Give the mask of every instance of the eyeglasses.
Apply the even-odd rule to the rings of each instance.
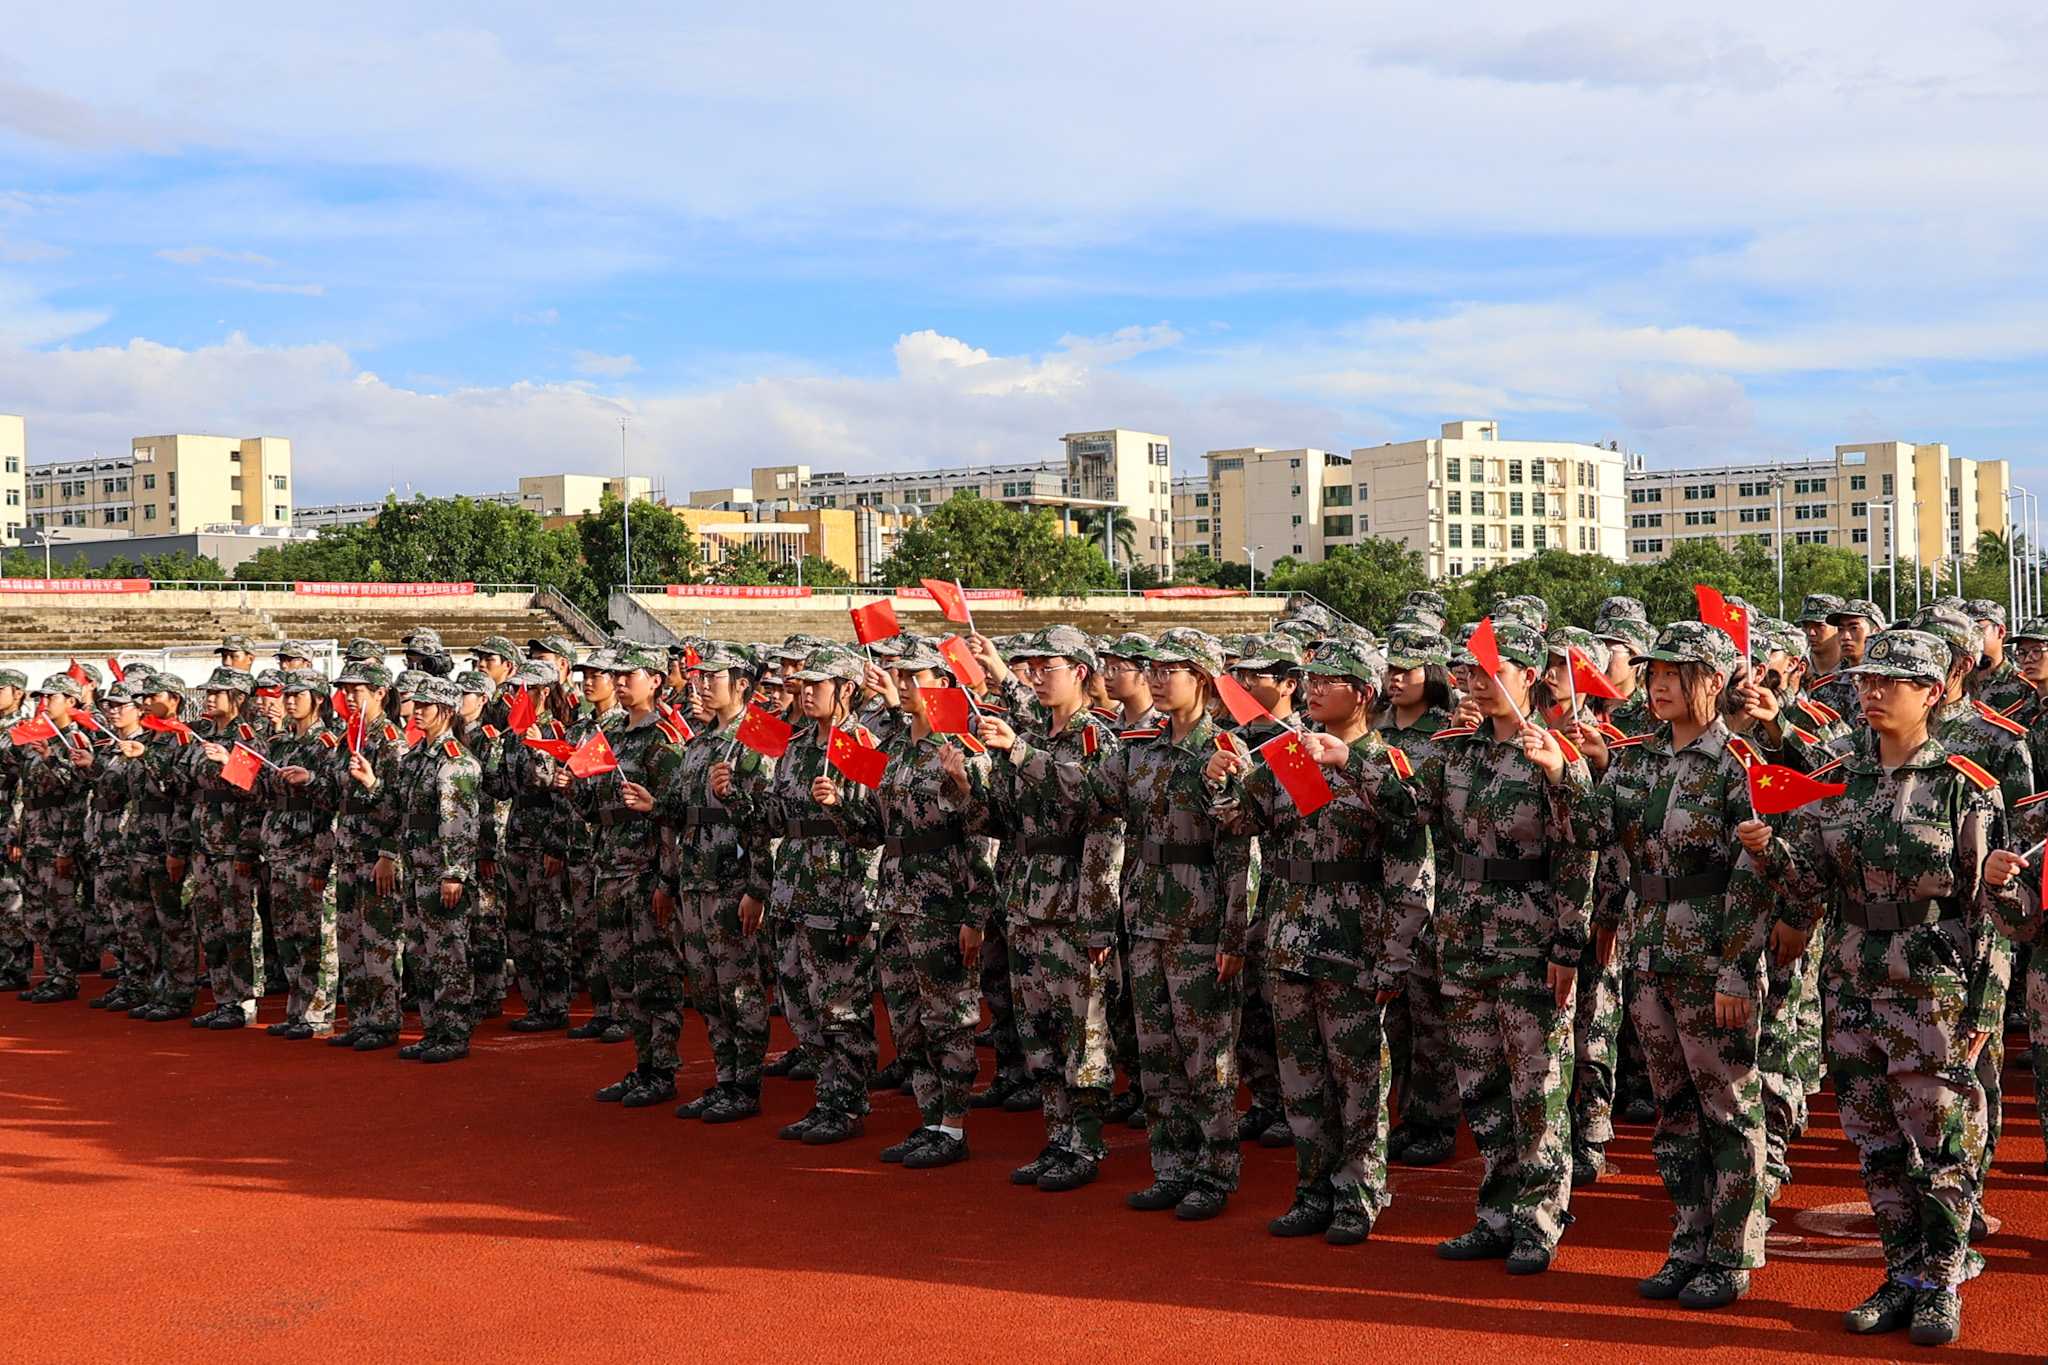
[[[2022,660],[2039,659],[2048,656],[2048,644],[2032,641],[2016,643],[2013,648],[2013,652],[2016,658]]]
[[[1018,661],[1016,668],[1021,674],[1042,676],[1052,674],[1064,669],[1070,669],[1074,666],[1069,660],[1053,658],[1036,658]]]
[[[1103,664],[1102,673],[1104,677],[1121,676],[1127,674],[1134,675],[1141,674],[1146,670],[1135,664],[1116,662]]]
[[[1335,686],[1342,686],[1356,690],[1364,688],[1365,684],[1356,679],[1335,675],[1310,675],[1307,681],[1307,689],[1311,692],[1320,692]]]
[[[1932,691],[1938,684],[1919,678],[1898,678],[1865,673],[1855,675],[1855,682],[1859,693],[1888,693],[1897,688],[1906,687],[1922,691]]]
[[[1149,665],[1146,671],[1156,678],[1168,678],[1177,673],[1192,674],[1196,672],[1193,666],[1187,664],[1174,662],[1156,662]]]

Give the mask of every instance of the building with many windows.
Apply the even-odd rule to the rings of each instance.
[[[1832,458],[1767,464],[1704,466],[1659,471],[1635,466],[1628,472],[1628,558],[1632,563],[1660,560],[1683,540],[1710,538],[1728,546],[1744,535],[1755,535],[1764,546],[1814,544],[1841,546],[1882,562],[1892,554],[1928,565],[1974,552],[1980,534],[2005,530],[2005,499],[2011,486],[2008,462],[1971,460],[1950,455],[1946,445],[1882,442],[1836,446]]]
[[[0,545],[18,543],[27,524],[27,462],[25,421],[19,416],[0,414]]]
[[[1177,554],[1196,553],[1213,557],[1211,546],[1213,518],[1208,480],[1203,476],[1184,475],[1173,478],[1171,497],[1172,535]]]
[[[291,444],[281,437],[236,438],[183,434],[134,437],[129,454],[31,465],[27,470],[27,528],[77,528],[145,535],[191,533],[210,526],[291,526],[293,522]]]

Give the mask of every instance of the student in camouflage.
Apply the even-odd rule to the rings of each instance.
[[[19,990],[27,987],[32,976],[34,949],[27,927],[21,864],[19,786],[21,766],[11,744],[0,744],[0,990]],[[28,680],[22,670],[0,667],[0,736],[10,732],[13,726],[29,717]]]
[[[555,840],[565,859],[571,916],[571,949],[575,972],[587,985],[593,1005],[593,1016],[584,1024],[568,1030],[567,1037],[609,1043],[630,1041],[634,1035],[626,1016],[628,1009],[630,930],[621,918],[601,919],[596,899],[595,835],[583,810],[566,796],[572,782],[565,766],[556,765],[549,778],[557,798]],[[618,705],[610,647],[598,650],[575,666],[582,679],[583,701],[577,708],[567,738],[577,748],[601,732],[614,739],[625,715]]]
[[[879,852],[852,848],[816,798],[825,786],[834,786],[841,807],[859,806],[871,798],[864,787],[837,782],[826,760],[833,729],[849,725],[855,694],[867,667],[862,657],[841,646],[816,648],[789,677],[800,685],[801,726],[775,767],[771,781],[757,791],[737,783],[729,764],[716,765],[711,775],[714,795],[733,806],[753,838],[779,837],[767,913],[783,927],[778,986],[799,1041],[818,1058],[814,1106],[777,1136],[818,1146],[842,1142],[863,1133],[867,1109],[866,1080],[874,1065],[875,933],[870,889]],[[869,732],[857,725],[847,732],[864,743]]]
[[[1824,670],[1818,658],[1819,648],[1812,645],[1812,635],[1809,631],[1809,642],[1816,652],[1816,670],[1824,674],[1808,684],[1810,696],[1854,725],[1858,719],[1858,692],[1850,670],[1860,664],[1869,640],[1888,626],[1884,612],[1876,603],[1863,599],[1848,599],[1840,609],[1829,614],[1828,623],[1836,632],[1838,663],[1833,671]]]
[[[57,728],[55,737],[12,747],[18,768],[22,811],[19,842],[25,887],[26,926],[34,946],[42,952],[44,976],[40,985],[21,992],[19,998],[30,1003],[60,1003],[77,998],[79,973],[86,968],[83,911],[79,888],[84,869],[85,826],[98,761],[88,736],[74,718],[83,696],[76,681],[63,673],[48,677],[33,695],[40,700],[44,720]]]
[[[1853,673],[1868,730],[1838,766],[1818,773],[1846,783],[1846,791],[1800,808],[1782,836],[1760,819],[1740,825],[1744,873],[1760,878],[1781,922],[1772,939],[1781,960],[1801,948],[1818,906],[1833,905],[1841,918],[1824,966],[1831,1067],[1843,1126],[1856,1146],[1887,1261],[1887,1280],[1844,1318],[1850,1332],[1875,1334],[1908,1326],[1917,1345],[1949,1343],[1961,1334],[1960,1285],[1971,1270],[1968,1247],[1975,1164],[1984,1139],[1984,1101],[1971,1069],[1988,1036],[1976,1016],[1995,931],[2026,932],[2016,875],[2022,862],[2006,851],[2005,813],[1996,780],[1979,765],[1946,749],[1930,730],[1951,667],[1948,648],[1926,632],[1897,628],[1874,637]]]
[[[712,792],[711,773],[715,765],[730,760],[733,780],[758,792],[771,780],[774,760],[737,744],[737,732],[753,693],[753,666],[734,644],[706,640],[690,675],[691,721],[697,733],[656,798],[661,819],[676,833],[676,913],[672,924],[692,1002],[704,1020],[714,1063],[713,1083],[701,1096],[676,1108],[677,1117],[724,1124],[758,1115],[769,1023],[759,955],[753,941],[770,894],[772,839],[758,829],[743,833],[728,804]]]
[[[146,884],[158,955],[158,972],[145,986],[144,997],[128,1009],[131,1017],[159,1023],[189,1015],[197,990],[199,955],[194,917],[185,904],[185,885],[192,854],[190,804],[185,785],[184,750],[196,742],[191,730],[145,731],[135,738],[143,747],[133,777],[135,785],[129,825],[138,850],[152,854]],[[130,686],[153,718],[182,722],[186,702],[183,686],[173,674],[143,675],[130,667]]]
[[[107,918],[113,937],[111,946],[122,966],[122,975],[113,988],[89,1003],[91,1008],[123,1012],[146,1002],[161,965],[161,944],[149,895],[150,873],[161,871],[161,851],[142,837],[148,818],[138,811],[144,754],[141,706],[126,684],[117,683],[104,694],[104,744],[93,785],[92,801],[100,820],[101,853],[94,872],[96,904]]]
[[[1973,599],[1964,603],[1963,612],[1980,627],[1982,639],[1978,657],[1973,660],[1968,685],[1970,697],[2002,715],[2007,715],[2034,697],[2034,688],[2019,672],[2007,649],[2008,618],[2005,607],[1991,599]]]
[[[506,736],[496,765],[485,772],[486,791],[507,807],[499,869],[507,940],[525,1013],[508,1025],[509,1031],[532,1034],[566,1027],[572,987],[569,907],[565,864],[554,838],[559,818],[551,783],[558,762],[524,741],[565,739],[568,731],[560,716],[566,711],[558,673],[551,663],[525,662],[512,677],[507,692],[525,691],[535,708],[535,721],[523,734]]]
[[[480,825],[480,767],[453,730],[462,694],[453,680],[432,676],[419,684],[414,695],[414,714],[421,740],[401,758],[394,794],[397,827],[382,840],[375,877],[380,894],[396,894],[402,886],[411,935],[421,946],[420,973],[422,1040],[399,1048],[399,1057],[441,1064],[468,1056],[472,981],[468,928]]]
[[[1104,696],[1112,713],[1103,718],[1118,734],[1133,730],[1156,730],[1164,720],[1154,703],[1147,668],[1151,638],[1133,631],[1105,643],[1100,650]],[[1111,980],[1108,1010],[1116,1056],[1126,1078],[1126,1090],[1112,1099],[1106,1118],[1142,1128],[1148,1123],[1130,983],[1131,944],[1126,920],[1120,915],[1117,927],[1117,972]],[[1123,870],[1126,889],[1138,870],[1128,857]]]
[[[255,684],[248,673],[216,667],[205,682],[205,731],[200,741],[181,750],[183,788],[192,804],[191,906],[216,1008],[192,1019],[192,1027],[223,1031],[244,1028],[254,1017],[262,974],[261,933],[254,900],[260,813],[250,792],[224,779],[223,768],[237,744],[262,752],[263,742],[254,723],[242,718]]]
[[[338,799],[337,738],[324,724],[320,713],[331,693],[327,681],[312,673],[295,673],[286,676],[283,701],[288,729],[268,746],[271,764],[259,773],[257,795],[265,806],[261,826],[264,861],[276,914],[276,940],[288,987],[285,1018],[267,1029],[270,1034],[300,1041],[332,1031],[339,968],[336,913],[328,891],[334,864],[334,809]]]
[[[1594,919],[1597,959],[1618,962],[1631,976],[1630,1009],[1658,1102],[1652,1151],[1675,1212],[1675,1227],[1664,1267],[1637,1286],[1642,1296],[1702,1308],[1722,1307],[1748,1292],[1750,1271],[1763,1264],[1765,1221],[1762,1086],[1757,1059],[1769,906],[1761,900],[1727,895],[1736,858],[1735,827],[1752,815],[1744,769],[1757,752],[1729,733],[1717,704],[1739,662],[1730,637],[1698,621],[1668,626],[1648,652],[1647,699],[1660,725],[1653,733],[1617,741],[1588,815],[1599,848]]]
[[[338,958],[349,1027],[329,1040],[329,1045],[367,1052],[395,1045],[401,1028],[402,887],[395,878],[381,878],[382,850],[400,843],[403,815],[399,807],[401,765],[407,748],[402,730],[385,713],[393,678],[379,662],[360,661],[349,664],[334,683],[349,694],[351,710],[361,715],[360,738],[353,753],[345,741],[337,750],[334,882]]]
[[[988,760],[978,741],[933,731],[926,696],[950,687],[943,658],[921,642],[908,648],[893,662],[891,683],[907,721],[881,747],[889,761],[870,800],[841,804],[839,782],[817,783],[814,796],[851,845],[882,850],[875,900],[880,927],[878,961],[893,1039],[906,1065],[920,1113],[920,1125],[881,1156],[912,1170],[956,1164],[970,1155],[963,1130],[977,1067],[973,1037],[981,1011],[976,968],[981,945],[983,912],[992,873],[975,841],[992,830]]]
[[[1222,662],[1220,645],[1203,631],[1177,627],[1162,634],[1149,650],[1150,691],[1165,720],[1161,729],[1124,731],[1125,744],[1091,773],[1087,798],[1098,822],[1122,821],[1127,837],[1123,909],[1131,950],[1127,971],[1136,1023],[1155,1182],[1125,1200],[1135,1210],[1173,1209],[1184,1220],[1210,1219],[1222,1211],[1238,1181],[1236,1037],[1249,911],[1247,877],[1249,840],[1220,830],[1210,810],[1214,796],[1203,775],[1210,754],[1222,748],[1242,756],[1244,748],[1209,719],[1206,705]]]
[[[1438,1255],[1454,1261],[1506,1257],[1510,1273],[1529,1274],[1547,1270],[1566,1223],[1570,1189],[1567,1104],[1571,1089],[1572,1009],[1578,965],[1586,950],[1593,853],[1585,844],[1581,808],[1591,793],[1591,775],[1575,747],[1530,717],[1531,697],[1548,649],[1533,628],[1496,622],[1494,633],[1502,664],[1498,679],[1477,666],[1467,674],[1480,725],[1451,727],[1437,738],[1446,747],[1440,769],[1419,768],[1414,786],[1421,814],[1441,846],[1437,912],[1447,1023],[1464,1112],[1486,1163],[1475,1228],[1438,1246]]]
[[[1304,816],[1267,765],[1218,751],[1208,759],[1205,776],[1215,789],[1242,774],[1241,791],[1218,801],[1213,811],[1225,830],[1261,841],[1261,918],[1268,923],[1268,989],[1274,1010],[1279,1073],[1298,1177],[1290,1209],[1267,1225],[1275,1237],[1322,1235],[1333,1246],[1362,1243],[1391,1197],[1386,1170],[1388,1060],[1382,1010],[1399,996],[1411,969],[1414,940],[1431,911],[1435,864],[1403,773],[1413,771],[1369,724],[1386,661],[1375,647],[1333,642],[1320,645],[1308,665],[1308,718],[1322,730],[1280,740],[1352,775],[1334,800]]]
[[[457,674],[455,680],[461,692],[460,713],[463,741],[482,769],[477,881],[469,930],[472,965],[472,1009],[478,1022],[502,1017],[507,987],[506,968],[509,952],[503,888],[503,849],[509,809],[496,773],[503,766],[506,747],[518,741],[503,734],[504,709],[489,673],[472,669]],[[498,655],[488,654],[483,658],[497,664]],[[510,643],[498,636],[501,647]]]

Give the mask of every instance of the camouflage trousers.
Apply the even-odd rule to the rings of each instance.
[[[1293,1135],[1297,1172],[1296,1198],[1325,1207],[1360,1211],[1371,1221],[1391,1202],[1387,1171],[1389,1057],[1380,1007],[1371,986],[1276,972],[1269,981],[1277,1048],[1277,1068],[1288,1126]]]
[[[2024,977],[2025,1007],[2032,1068],[2037,1104],[2037,1115],[2048,1115],[2048,954],[2037,945],[2030,954]]]
[[[596,898],[596,869],[589,853],[568,857],[567,886],[571,928],[570,951],[573,971],[590,992],[595,1018],[616,1018],[614,975],[624,976],[623,954],[630,942],[621,926],[614,926],[608,940],[600,923]],[[622,956],[615,958],[607,956],[607,949]]]
[[[0,981],[27,981],[33,969],[34,944],[29,932],[23,888],[23,873],[19,865],[0,861]],[[4,859],[5,849],[0,849],[0,859]]]
[[[566,1015],[572,990],[570,931],[565,874],[547,875],[543,850],[507,848],[500,862],[506,942],[515,966],[518,988],[528,1014]]]
[[[295,861],[274,853],[266,863],[275,925],[275,937],[287,991],[286,1016],[323,1031],[334,1023],[339,973],[338,917],[334,900],[327,893],[332,864]]]
[[[769,1035],[768,1013],[755,943],[741,931],[736,894],[730,891],[685,891],[677,895],[677,910],[671,926],[691,1001],[705,1022],[717,1082],[758,1094],[762,1083],[762,1068]]]
[[[1524,1235],[1553,1247],[1563,1234],[1570,1194],[1569,1124],[1568,1109],[1573,1064],[1572,1007],[1559,1007],[1547,982],[1543,959],[1514,960],[1502,975],[1483,977],[1446,976],[1443,982],[1447,1029],[1465,1117],[1486,1165],[1477,1200],[1478,1221],[1502,1236]]]
[[[1143,1086],[1133,993],[1131,983],[1132,940],[1125,925],[1120,923],[1116,931],[1117,947],[1112,957],[1108,983],[1107,1013],[1116,1062],[1123,1069],[1127,1086],[1142,1092]]]
[[[1971,1194],[1973,1209],[1981,1210],[1985,1184],[1993,1164],[2002,1130],[2002,1076],[2005,1059],[2004,1000],[1997,1000],[1999,1025],[1993,1028],[1974,1065],[1973,1072],[1985,1109],[1984,1142],[1972,1169]]]
[[[980,1019],[981,1003],[977,977],[968,971],[959,946],[960,927],[924,917],[886,917],[879,934],[878,967],[894,1045],[906,1071],[925,1125],[932,1126],[965,1116],[978,1069],[973,1035]]]
[[[147,903],[155,926],[149,938],[156,946],[156,969],[148,981],[151,1002],[165,1004],[177,1011],[189,1010],[197,994],[200,965],[195,922],[185,899],[185,880],[172,881],[161,857],[157,857],[146,870]]]
[[[1808,1113],[1806,1069],[1815,1054],[1805,1043],[1811,991],[1810,967],[1817,961],[1816,949],[1810,946],[1805,954],[1787,966],[1769,964],[1766,995],[1762,1006],[1759,1060],[1766,1128],[1766,1189],[1793,1181],[1788,1153],[1791,1139],[1805,1128]]]
[[[507,990],[506,967],[509,952],[505,908],[502,887],[503,863],[494,863],[491,876],[485,876],[480,862],[469,926],[473,1007],[480,1016],[502,1009]]]
[[[1155,1178],[1231,1192],[1238,1187],[1240,1154],[1236,1134],[1236,1038],[1242,991],[1242,974],[1223,984],[1217,980],[1216,945],[1133,937],[1129,972],[1149,1130],[1150,1149]]]
[[[26,927],[34,947],[42,951],[45,983],[60,987],[76,988],[79,973],[85,969],[85,945],[79,887],[75,865],[70,876],[59,872],[56,856],[40,853],[24,863]]]
[[[1267,941],[1267,921],[1262,917],[1254,920],[1248,932],[1243,994],[1236,1054],[1239,1073],[1251,1096],[1252,1105],[1277,1114],[1282,1108],[1282,1087],[1277,1054],[1275,1010],[1268,992]]]
[[[1005,918],[999,910],[987,916],[982,926],[984,936],[978,961],[979,997],[987,1002],[991,1020],[990,1034],[998,1075],[1023,1076],[1026,1068],[1021,1039],[1014,974],[1014,961]]]
[[[799,1031],[798,1038],[816,1059],[815,1107],[837,1113],[863,1116],[868,1110],[866,1082],[874,1070],[877,1052],[873,1005],[876,986],[876,935],[869,932],[850,944],[841,929],[786,924],[781,975],[792,995],[801,994],[804,1006],[796,1011],[784,1006],[793,1028],[808,1028],[810,1037]]]
[[[1623,1009],[1623,994],[1619,951],[1605,968],[1598,962],[1596,950],[1590,943],[1581,959],[1575,981],[1575,1005],[1573,1021],[1574,1062],[1571,1113],[1573,1144],[1603,1149],[1613,1138],[1612,1116]]]
[[[1393,1068],[1391,1085],[1398,1093],[1399,1129],[1418,1138],[1454,1132],[1458,1124],[1459,1094],[1445,1022],[1443,995],[1434,942],[1416,943],[1416,964],[1405,977],[1402,993],[1386,1008],[1384,1024]]]
[[[1642,1044],[1659,1110],[1651,1150],[1675,1212],[1669,1259],[1693,1264],[1752,1269],[1764,1264],[1766,1219],[1763,1192],[1765,1146],[1761,1075],[1757,1064],[1760,1018],[1742,1030],[1725,1029],[1715,1022],[1715,982],[1713,976],[1635,973],[1630,994],[1631,1016]]]
[[[337,944],[342,995],[347,1004],[350,1030],[373,1029],[396,1034],[402,1023],[401,980],[403,884],[390,897],[378,894],[373,876],[378,857],[375,847],[356,843],[345,836],[339,840],[334,868]]]
[[[235,869],[235,854],[195,850],[188,875],[191,891],[191,908],[204,954],[210,990],[218,1007],[237,1006],[253,1019],[263,972],[262,944],[253,884]]]
[[[1114,1077],[1107,1013],[1108,981],[1115,968],[1113,959],[1099,967],[1093,963],[1083,935],[1072,925],[1018,918],[1009,927],[1012,984],[1016,994],[1018,1028],[1027,1070],[1040,1088],[1048,1144],[1100,1160],[1106,1150],[1101,1138],[1102,1116]]]
[[[1824,939],[1827,929],[1824,923],[1814,931],[1802,962],[1802,987],[1794,1032],[1793,1066],[1807,1097],[1818,1093],[1827,1074],[1827,1044],[1828,1032],[1824,995],[1821,984]],[[1800,1127],[1805,1128],[1806,1114],[1802,1105]]]
[[[429,1040],[467,1042],[472,1029],[472,977],[468,929],[476,888],[466,881],[455,907],[444,907],[439,877],[408,877],[406,941],[418,944],[418,963],[407,962],[408,973],[418,967],[419,1007],[424,1035]]]
[[[764,918],[761,935],[765,945],[772,953],[772,961],[764,979],[774,980],[776,997],[799,1047],[810,1047],[820,1034],[820,1026],[811,1012],[810,992],[801,969],[802,957],[790,939],[802,931],[802,925],[785,919]]]
[[[596,916],[602,933],[611,936],[616,965],[608,971],[614,1017],[631,1027],[638,1064],[642,1068],[672,1073],[679,1067],[681,966],[667,927],[657,923],[651,901],[662,880],[652,867],[622,871],[604,870],[595,882]]]
[[[103,941],[121,964],[123,986],[146,986],[157,974],[162,947],[150,899],[149,874],[152,864],[161,861],[150,856],[103,857],[94,871],[96,913],[105,918]]]
[[[1966,1003],[1960,991],[1938,991],[1930,997],[1867,996],[1827,981],[1831,1070],[1842,1127],[1858,1151],[1866,1190],[1893,1278],[1949,1288],[1962,1282],[1978,1160],[1985,1138],[1984,1098],[1967,1058]]]

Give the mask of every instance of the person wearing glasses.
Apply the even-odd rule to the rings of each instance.
[[[1770,943],[1780,961],[1797,955],[1818,912],[1832,906],[1836,921],[1823,968],[1830,1065],[1843,1129],[1855,1145],[1886,1260],[1886,1280],[1843,1318],[1846,1331],[1870,1335],[1907,1328],[1916,1345],[1946,1344],[1961,1336],[1960,1285],[1981,1265],[1968,1247],[1976,1165],[1985,1138],[1985,1100],[1971,1070],[1990,1037],[1977,1013],[1985,992],[1995,931],[2028,938],[2038,926],[2039,907],[2024,895],[2023,858],[2009,850],[2006,815],[1997,778],[1937,739],[1933,726],[1951,670],[1950,650],[1939,638],[1924,631],[1894,627],[1871,638],[1850,670],[1865,727],[1851,753],[1815,773],[1845,786],[1795,811],[1782,833],[1755,818],[1737,827],[1744,853],[1737,876],[1754,876],[1777,912]]]
[[[1124,731],[1125,746],[1090,772],[1086,797],[1096,823],[1122,822],[1127,836],[1123,918],[1130,938],[1128,980],[1135,1016],[1155,1183],[1126,1197],[1127,1206],[1144,1212],[1173,1209],[1182,1220],[1203,1220],[1220,1215],[1238,1183],[1240,1157],[1236,1134],[1236,1040],[1249,918],[1249,840],[1222,829],[1210,810],[1216,795],[1203,775],[1210,755],[1220,749],[1243,756],[1244,746],[1215,725],[1206,709],[1222,664],[1220,644],[1206,632],[1179,627],[1164,632],[1149,648],[1150,697],[1164,715],[1161,728]],[[1224,799],[1235,799],[1242,784],[1232,777],[1225,784]]]
[[[1163,716],[1154,704],[1147,666],[1152,641],[1142,634],[1128,633],[1101,647],[1102,683],[1110,714],[1104,718],[1116,733],[1156,731],[1163,723]],[[1116,1055],[1126,1079],[1126,1090],[1113,1097],[1106,1118],[1141,1129],[1149,1123],[1138,1051],[1138,1036],[1128,975],[1132,957],[1127,922],[1120,916],[1116,924],[1118,969],[1110,981],[1109,1015]],[[1126,900],[1136,867],[1128,857],[1124,869]]]

